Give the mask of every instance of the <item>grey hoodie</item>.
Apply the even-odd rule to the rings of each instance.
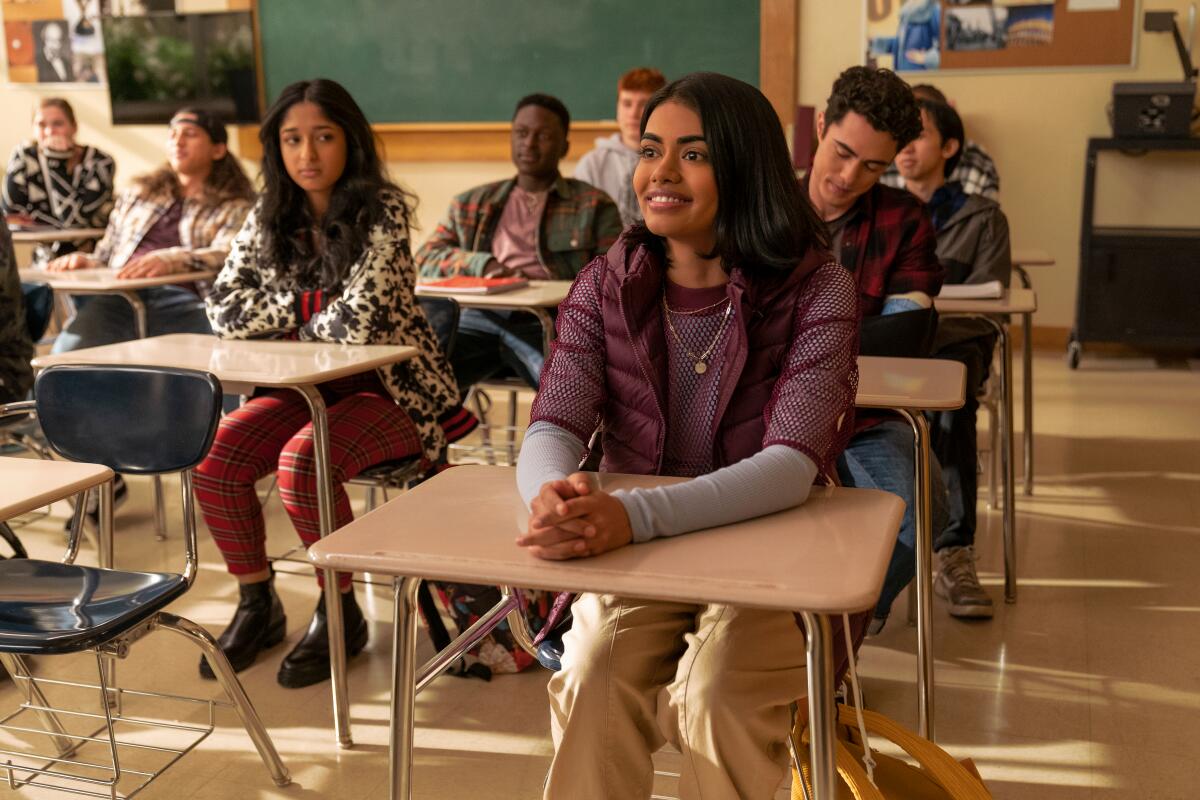
[[[998,204],[977,194],[969,194],[963,206],[937,232],[937,258],[946,271],[946,284],[977,284],[998,280],[1007,288],[1011,275],[1011,260],[1008,222]],[[936,351],[953,344],[990,333],[993,329],[984,321],[960,318],[946,318],[940,320],[934,347]]]
[[[576,167],[573,177],[599,188],[611,197],[617,204],[623,226],[627,227],[633,223],[641,220],[641,214],[636,195],[632,186],[632,177],[640,155],[622,144],[619,132],[609,136],[596,139],[594,149],[583,156]]]

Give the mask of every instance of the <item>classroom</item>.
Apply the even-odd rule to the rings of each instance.
[[[1195,0],[579,0],[450,0],[0,0],[5,39],[0,64],[0,360],[0,794],[17,798],[597,798],[1191,800],[1200,785],[1200,684],[1195,565],[1200,563],[1200,11]]]

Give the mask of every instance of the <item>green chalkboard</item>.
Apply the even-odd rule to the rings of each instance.
[[[759,85],[759,2],[752,0],[401,0],[259,0],[261,43],[268,105],[291,81],[316,77],[333,78],[348,88],[374,123],[508,121],[517,98],[539,90],[562,98],[575,120],[611,119],[614,115],[616,77],[633,66],[655,65],[670,78],[701,69],[722,72]]]

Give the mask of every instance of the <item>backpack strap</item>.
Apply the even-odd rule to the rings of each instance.
[[[939,746],[916,734],[887,717],[877,712],[861,710],[867,729],[871,734],[882,736],[900,747],[917,761],[924,772],[957,800],[992,800],[992,796],[981,781]],[[845,706],[838,706],[838,722],[844,725],[856,725],[856,710]]]

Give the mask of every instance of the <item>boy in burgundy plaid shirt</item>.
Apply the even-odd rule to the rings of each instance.
[[[568,150],[569,112],[557,98],[535,93],[519,100],[513,119],[512,158],[517,170],[516,178],[477,187],[454,198],[447,216],[415,256],[422,278],[442,278],[460,275],[493,277],[522,276],[532,279],[572,280],[589,261],[608,250],[623,230],[617,206],[605,193],[588,184],[560,176],[557,166]],[[451,360],[461,393],[507,366],[536,389],[543,362],[541,325],[532,316],[513,311],[465,309],[461,316]]]
[[[890,70],[852,67],[844,71],[835,82],[826,109],[817,118],[818,146],[805,184],[810,200],[829,228],[834,256],[855,276],[863,318],[907,312],[921,323],[911,341],[889,341],[892,351],[898,346],[904,355],[923,356],[935,316],[928,310],[943,281],[943,270],[936,257],[936,235],[923,204],[911,194],[882,185],[880,179],[899,151],[922,132],[919,108],[910,88]],[[903,498],[907,509],[871,627],[872,632],[880,631],[896,596],[913,577],[915,565],[914,478],[915,474],[913,433],[906,423],[892,416],[859,414],[855,434],[838,463],[839,476],[846,485],[884,489]],[[934,477],[934,531],[940,531],[946,513],[940,475]],[[869,336],[863,337],[863,352],[870,355]]]

